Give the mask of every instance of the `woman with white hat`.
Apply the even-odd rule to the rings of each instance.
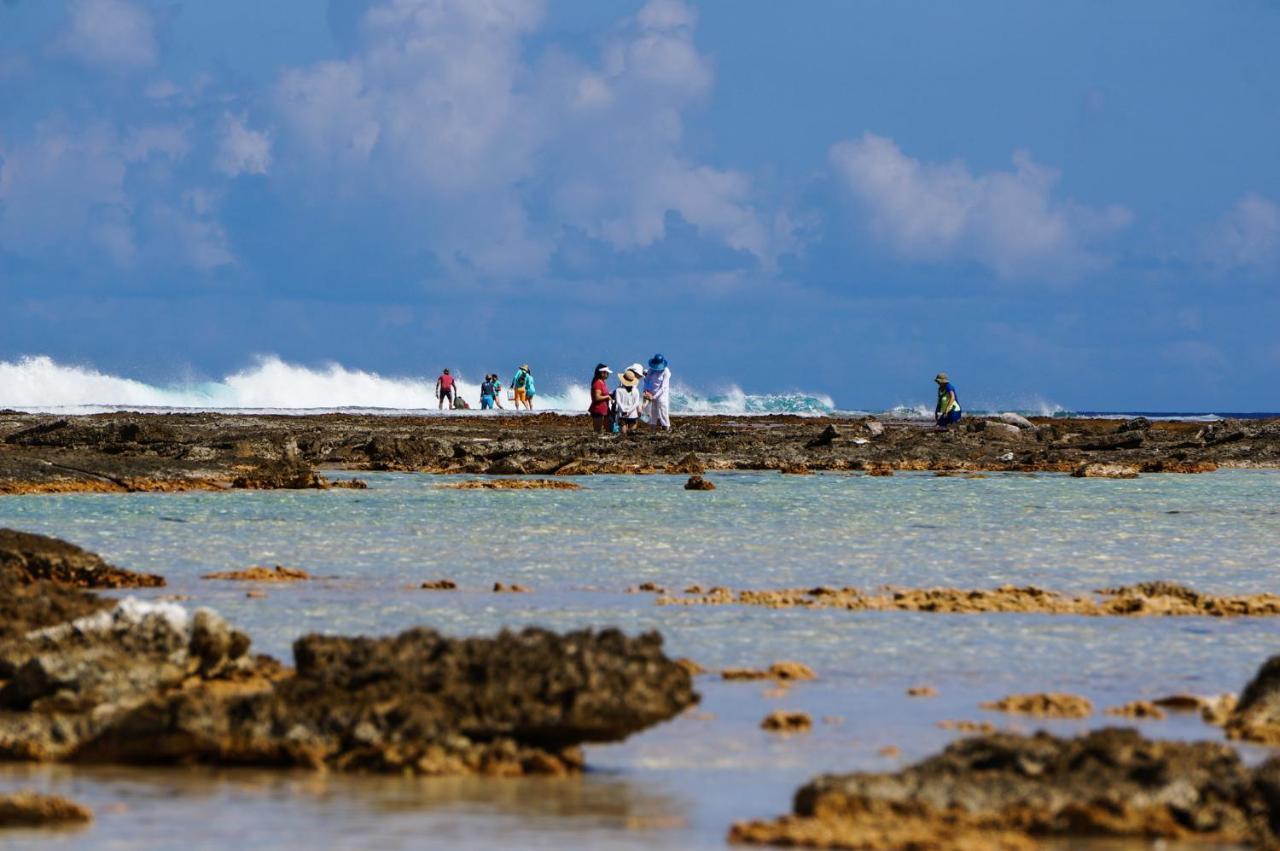
[[[603,434],[610,410],[611,398],[607,385],[607,380],[612,371],[605,363],[598,363],[594,373],[590,392],[591,402],[588,408],[588,412],[592,419],[592,427],[594,432]]]

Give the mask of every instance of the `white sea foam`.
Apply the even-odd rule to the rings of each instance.
[[[247,368],[210,382],[193,380],[157,385],[106,373],[91,367],[62,364],[46,356],[30,356],[11,361],[0,361],[0,407],[27,411],[75,414],[131,410],[172,411],[236,411],[274,413],[293,413],[326,411],[403,412],[435,411],[437,407],[434,376],[389,376],[334,364],[315,368],[289,363],[275,356],[260,356]],[[675,412],[718,414],[785,413],[818,414],[832,411],[835,403],[826,395],[803,393],[753,395],[734,387],[716,394],[702,394],[678,383],[673,390],[672,408]],[[590,401],[586,383],[555,382],[538,375],[539,392],[534,403],[538,410],[577,413],[585,411]],[[478,408],[479,383],[457,375],[461,397]]]

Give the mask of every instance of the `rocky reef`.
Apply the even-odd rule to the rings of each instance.
[[[490,775],[574,772],[582,767],[581,744],[614,741],[673,717],[697,701],[687,669],[662,654],[662,638],[654,632],[631,638],[614,629],[556,633],[534,628],[483,638],[451,639],[425,628],[381,638],[306,635],[294,643],[294,668],[252,653],[249,637],[206,608],[192,613],[175,604],[106,600],[52,578],[33,579],[20,558],[0,556],[0,577],[5,589],[33,590],[6,597],[7,620],[0,646],[0,759],[147,764],[204,763],[227,765],[285,766],[440,774],[476,773]],[[51,538],[43,552],[28,540],[25,551],[92,556]],[[48,576],[79,575],[50,569]]]
[[[321,467],[501,475],[574,476],[601,473],[643,474],[661,472],[691,476],[722,470],[774,470],[791,474],[821,471],[862,471],[869,475],[892,475],[896,469],[962,474],[980,470],[1075,473],[1083,477],[1208,472],[1220,466],[1280,465],[1280,421],[1165,422],[1007,417],[975,418],[942,432],[912,421],[781,416],[756,417],[704,416],[679,418],[670,434],[642,432],[601,439],[591,434],[583,419],[553,414],[487,417],[406,417],[336,414],[305,416],[116,413],[74,417],[27,414],[0,411],[0,494],[228,489],[361,487],[325,477]]]
[[[822,586],[811,588],[735,590],[724,587],[685,589],[685,596],[660,595],[657,600],[658,605],[745,605],[772,608],[844,609],[851,611],[900,611],[971,614],[992,613],[1027,613],[1096,616],[1208,616],[1215,617],[1280,616],[1280,594],[1212,595],[1168,581],[1154,581],[1128,586],[1099,589],[1092,595],[1069,595],[1032,586],[1002,586],[992,589],[967,589],[945,588],[917,589],[888,587],[877,591]]]
[[[937,755],[895,773],[865,773],[820,776],[796,792],[792,813],[775,820],[738,823],[731,828],[730,841],[747,844],[856,849],[1024,849],[1037,847],[1038,837],[1126,837],[1271,847],[1280,818],[1280,759],[1273,759],[1251,770],[1228,744],[1147,740],[1134,730],[1110,728],[1073,738],[997,733],[959,740]]]

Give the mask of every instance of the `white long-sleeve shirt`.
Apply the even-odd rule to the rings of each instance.
[[[644,390],[655,400],[665,399],[668,395],[670,384],[670,367],[659,370],[648,370],[645,375],[644,384]]]
[[[620,418],[633,419],[640,417],[641,407],[641,396],[636,388],[617,387],[614,392],[614,399],[618,409]]]

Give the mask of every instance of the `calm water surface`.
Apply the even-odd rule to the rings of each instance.
[[[688,585],[770,588],[825,584],[987,587],[1017,582],[1073,592],[1149,579],[1171,579],[1216,592],[1276,591],[1280,554],[1280,472],[1229,471],[1200,476],[1148,476],[1129,481],[1075,480],[1060,476],[994,475],[986,478],[718,475],[716,492],[685,492],[680,477],[587,477],[581,491],[461,491],[439,487],[456,479],[410,474],[366,474],[367,491],[40,496],[0,499],[0,525],[57,535],[99,552],[116,564],[166,575],[169,588],[134,595],[189,594],[191,606],[210,605],[253,636],[257,650],[288,658],[291,641],[307,631],[384,634],[419,624],[462,635],[533,624],[562,629],[588,625],[661,630],[671,654],[690,656],[709,668],[796,659],[815,667],[821,679],[770,697],[762,685],[699,678],[699,710],[617,745],[588,748],[591,773],[568,781],[370,778],[271,772],[6,766],[0,769],[0,788],[35,786],[69,794],[95,807],[99,820],[85,831],[22,834],[48,847],[127,848],[220,847],[247,841],[258,847],[405,848],[432,844],[473,848],[720,848],[731,820],[783,813],[797,784],[824,770],[888,770],[937,750],[953,736],[935,725],[945,718],[1020,723],[979,711],[977,703],[1015,691],[1062,690],[1085,694],[1101,707],[1178,691],[1235,692],[1267,656],[1280,650],[1280,620],[1106,619],[1020,615],[979,616],[655,606],[652,595],[625,592],[648,580],[678,591]],[[253,564],[301,566],[322,578],[247,598],[245,585],[200,579],[203,573]],[[780,738],[757,729],[762,716],[777,708],[808,711],[817,722],[812,734]],[[1151,736],[1214,737],[1217,732],[1189,716],[1142,724]],[[1067,733],[1107,723],[1101,712],[1089,721],[1036,725]],[[462,590],[445,593],[417,590],[419,582],[453,578]],[[531,594],[499,595],[488,591],[496,580],[530,586]],[[923,683],[941,691],[935,700],[908,700],[904,689]],[[889,743],[902,749],[900,759],[877,755]]]

